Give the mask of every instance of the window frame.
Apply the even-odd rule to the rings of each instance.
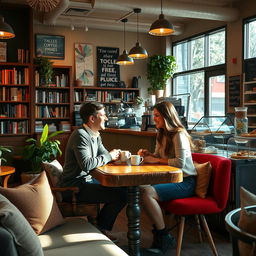
[[[205,85],[204,86],[204,116],[205,114],[206,116],[209,111],[209,86],[206,82],[207,77],[209,73],[223,73],[225,76],[225,95],[227,95],[227,76],[226,72],[227,58],[227,26],[222,26],[193,36],[177,41],[176,41],[172,43],[172,51],[174,54],[174,47],[178,45],[186,42],[190,42],[195,39],[202,37],[204,37],[204,67],[195,69],[188,69],[191,68],[191,62],[190,65],[188,61],[191,57],[190,55],[191,47],[191,42],[190,45],[188,43],[187,66],[187,70],[183,71],[176,72],[173,76],[173,81],[171,90],[173,95],[176,94],[176,90],[174,83],[174,79],[182,75],[188,75],[197,72],[204,72]],[[209,35],[211,35],[215,33],[221,32],[222,31],[226,32],[225,33],[225,51],[224,62],[225,63],[216,65],[210,66],[209,65]],[[225,97],[225,114],[227,111],[227,97]]]

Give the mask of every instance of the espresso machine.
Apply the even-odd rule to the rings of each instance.
[[[153,115],[153,107],[155,103],[156,102],[152,102],[152,100],[146,100],[144,104],[145,110],[144,114],[142,116],[141,131],[148,131],[152,130],[155,131],[155,127]]]

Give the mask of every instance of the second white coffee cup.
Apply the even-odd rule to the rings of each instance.
[[[141,163],[144,159],[144,158],[139,155],[131,155],[131,165],[140,165]]]

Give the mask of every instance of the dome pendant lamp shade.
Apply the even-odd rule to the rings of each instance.
[[[139,25],[138,19],[138,13],[141,13],[141,9],[137,8],[135,10],[134,8],[134,13],[136,13],[137,15],[137,41],[135,47],[132,48],[129,52],[129,57],[133,58],[134,59],[144,59],[148,57],[147,51],[143,48],[139,42],[139,36],[138,23]]]
[[[129,57],[125,48],[125,23],[129,20],[127,19],[122,19],[122,21],[124,24],[124,49],[122,54],[118,56],[116,63],[116,64],[121,65],[133,65],[134,63],[133,59]]]
[[[170,35],[175,32],[173,26],[169,21],[165,19],[162,10],[162,0],[161,1],[161,14],[159,15],[159,19],[152,23],[151,28],[150,26],[149,34],[156,36],[166,36]]]
[[[10,39],[15,37],[15,34],[11,26],[8,24],[4,22],[4,17],[2,16],[0,16],[0,39]]]

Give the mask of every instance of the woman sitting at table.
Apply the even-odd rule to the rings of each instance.
[[[174,183],[160,184],[149,186],[141,186],[141,197],[144,208],[146,212],[153,224],[153,243],[151,247],[161,250],[164,254],[170,246],[175,247],[175,239],[170,235],[165,227],[162,211],[158,203],[158,202],[181,198],[190,197],[194,194],[197,174],[192,159],[191,151],[192,143],[191,137],[181,123],[175,108],[172,103],[163,101],[155,105],[153,110],[155,126],[158,130],[155,152],[151,153],[146,149],[139,149],[138,154],[144,157],[144,163],[163,164],[167,164],[182,169],[183,173],[183,182],[179,183]]]

